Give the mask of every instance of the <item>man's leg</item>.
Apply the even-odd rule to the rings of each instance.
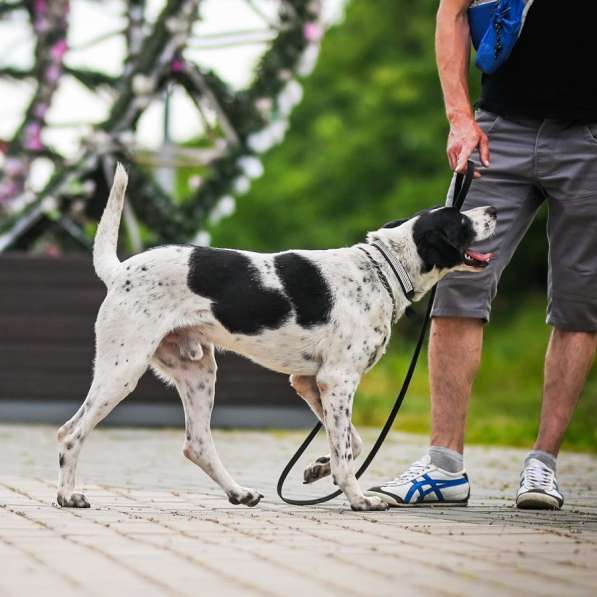
[[[432,446],[442,447],[463,454],[464,436],[468,404],[473,382],[480,364],[483,336],[483,325],[482,320],[467,318],[435,317],[432,322],[429,347],[429,375],[431,394],[432,421],[431,442]]]
[[[563,496],[558,486],[556,476],[556,457],[594,358],[597,340],[597,143],[588,126],[558,121],[546,121],[537,138],[535,157],[541,185],[547,193],[549,204],[548,230],[549,254],[547,322],[553,329],[545,361],[544,390],[540,426],[535,448],[526,456],[517,499],[518,508],[560,508],[563,503]],[[554,152],[554,147],[563,148]]]
[[[480,360],[483,336],[483,324],[489,320],[491,303],[496,293],[500,276],[527,230],[544,198],[542,190],[535,186],[532,161],[539,122],[513,122],[480,112],[479,123],[484,132],[491,133],[492,165],[472,186],[462,209],[493,205],[498,211],[496,235],[474,247],[483,252],[498,252],[490,266],[480,273],[454,272],[440,282],[433,309],[429,355],[432,414],[432,442],[427,455],[415,462],[396,478],[370,489],[371,494],[378,495],[394,506],[442,502],[443,505],[467,505],[469,494],[469,483],[462,456],[464,431],[470,393]]]
[[[489,319],[491,303],[496,294],[498,282],[518,245],[524,236],[544,198],[542,191],[534,185],[529,156],[533,154],[539,122],[515,122],[503,119],[488,125],[488,114],[481,111],[479,115],[481,128],[491,134],[493,165],[472,187],[465,201],[464,210],[490,203],[499,210],[495,236],[480,244],[481,250],[498,253],[491,265],[482,273],[453,273],[440,283],[432,313],[432,321],[428,356],[432,417],[431,447],[429,453],[431,464],[450,472],[462,471],[465,424],[472,385],[480,364],[483,338],[483,326]]]
[[[534,448],[557,457],[564,434],[572,416],[579,397],[594,360],[597,344],[597,332],[578,332],[566,331],[554,328],[552,332],[545,360],[544,389],[539,432]]]
[[[558,509],[562,507],[564,498],[556,480],[556,460],[560,446],[594,359],[597,342],[597,332],[566,331],[554,326],[545,359],[544,388],[539,433],[533,450],[528,453],[525,459],[516,501],[518,508],[539,509]]]

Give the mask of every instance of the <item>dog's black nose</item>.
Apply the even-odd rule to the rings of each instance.
[[[491,217],[496,218],[497,216],[497,210],[495,207],[491,206],[489,207],[488,207],[486,211]]]

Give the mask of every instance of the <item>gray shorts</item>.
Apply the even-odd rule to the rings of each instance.
[[[498,255],[482,273],[455,272],[446,277],[439,285],[432,315],[436,317],[465,317],[489,320],[491,304],[496,294],[500,277],[542,203],[547,200],[549,211],[548,228],[549,260],[547,323],[563,330],[576,331],[597,331],[597,124],[587,125],[551,120],[507,119],[479,109],[476,114],[477,121],[490,139],[491,167],[482,169],[482,178],[475,180],[465,201],[463,210],[485,205],[496,206],[498,213],[496,236],[473,247],[485,252],[495,251]],[[478,153],[470,158],[478,164]]]

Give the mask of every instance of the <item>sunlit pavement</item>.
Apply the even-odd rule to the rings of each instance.
[[[282,503],[275,494],[276,477],[304,434],[268,432],[215,432],[215,439],[225,465],[241,484],[260,490],[266,497],[255,509],[230,505],[219,489],[181,454],[183,430],[97,429],[84,445],[79,468],[79,486],[92,504],[89,510],[59,509],[55,504],[57,457],[54,427],[4,425],[0,429],[0,595],[240,595],[382,595],[487,594],[596,595],[597,584],[597,457],[563,453],[559,466],[560,483],[568,499],[562,512],[523,512],[512,508],[523,450],[471,447],[466,452],[467,467],[473,484],[469,508],[404,509],[381,513],[353,513],[342,498],[320,507],[299,508]],[[427,438],[421,436],[394,434],[361,484],[365,487],[396,474],[423,453]],[[300,484],[301,465],[288,488],[296,495],[315,496],[332,488],[328,480],[304,487]],[[310,459],[326,452],[323,436],[310,454]],[[370,444],[374,433],[365,432],[364,437]]]

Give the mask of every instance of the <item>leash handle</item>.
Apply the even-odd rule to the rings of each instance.
[[[388,418],[370,451],[363,462],[359,467],[355,475],[357,479],[363,475],[379,451],[394,423],[410,385],[427,332],[431,316],[431,312],[436,292],[436,286],[434,286],[429,297],[419,335],[411,360],[400,391],[397,396]],[[279,497],[287,504],[301,506],[307,506],[320,504],[332,500],[343,493],[340,489],[319,498],[303,499],[295,499],[284,496],[283,489],[286,479],[296,463],[306,450],[322,427],[322,423],[318,422],[313,428],[286,465],[279,478],[276,489]],[[466,174],[457,173],[455,179],[451,205],[460,210],[474,177],[475,167],[473,162],[468,160]]]
[[[451,202],[451,206],[459,210],[460,210],[474,178],[475,166],[471,160],[467,160],[467,168],[465,174],[457,173],[455,179],[452,199]]]

